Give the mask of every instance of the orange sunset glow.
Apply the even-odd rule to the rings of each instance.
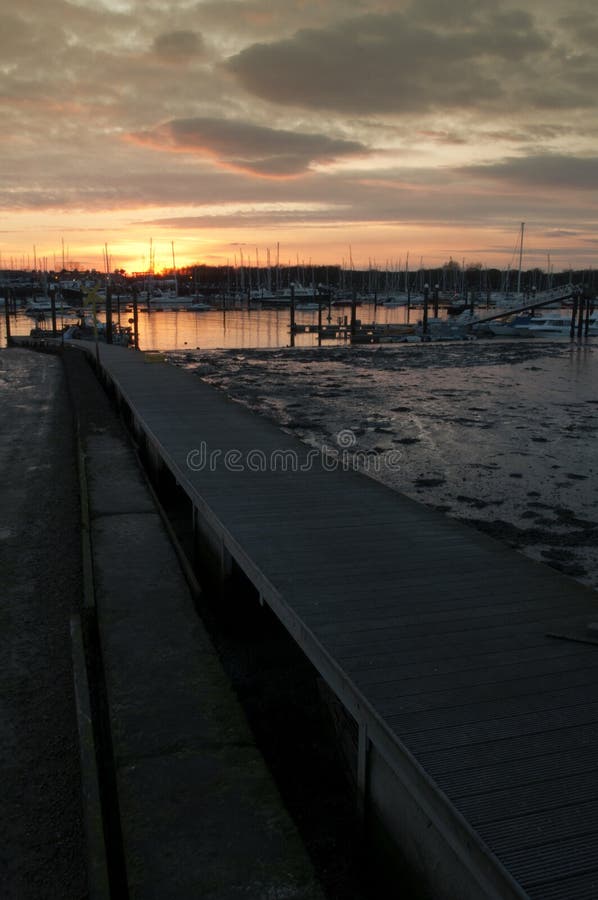
[[[274,4],[271,0],[233,0],[145,5],[137,0],[80,0],[42,5],[41,0],[26,0],[4,15],[2,63],[3,102],[0,267],[103,267],[107,247],[111,266],[132,272],[148,270],[151,244],[155,270],[195,263],[234,263],[241,253],[253,263],[277,252],[281,261],[339,265],[350,257],[356,265],[397,266],[409,256],[415,264],[438,265],[449,259],[500,267],[511,266],[521,221],[526,223],[525,264],[543,268],[594,267],[598,245],[596,222],[595,86],[598,67],[594,51],[598,15],[586,0],[455,3],[366,0]]]

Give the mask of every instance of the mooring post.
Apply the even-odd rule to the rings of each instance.
[[[322,340],[322,303],[318,300],[318,346],[321,346]]]
[[[434,317],[438,319],[439,307],[439,286],[437,283],[434,287],[433,296],[433,301]]]
[[[293,347],[295,346],[295,288],[294,283],[291,283],[290,288],[290,346]]]
[[[428,309],[429,289],[429,285],[425,283],[423,290],[423,310],[422,333],[422,340],[426,340],[428,336]]]
[[[7,288],[5,299],[5,303],[4,307],[5,317],[6,344],[7,348],[10,344],[11,334],[10,318],[9,299],[9,291]]]
[[[577,332],[577,337],[580,338],[583,336],[584,323],[585,315],[585,308],[584,310],[585,298],[584,293],[580,290],[579,303],[578,313]]]
[[[138,307],[137,288],[134,284],[132,293],[133,301],[133,318],[134,340],[134,348],[137,352],[139,349],[138,316]]]
[[[571,319],[570,326],[570,336],[571,340],[574,337],[577,314],[578,304],[578,294],[575,289],[573,292],[573,302]]]
[[[54,337],[57,331],[56,314],[56,286],[52,285],[50,288],[51,311],[52,327],[52,331]]]
[[[350,332],[351,336],[354,336],[356,331],[356,292],[354,288],[352,291],[351,309]]]
[[[112,344],[113,340],[112,319],[112,293],[110,284],[106,284],[106,289],[106,330],[106,343]]]
[[[586,305],[585,328],[584,332],[586,337],[589,333],[590,319],[594,309],[591,303],[589,294],[588,293]]]

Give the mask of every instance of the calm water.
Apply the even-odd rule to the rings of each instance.
[[[288,308],[277,310],[238,310],[193,312],[187,311],[164,311],[139,314],[140,348],[165,350],[186,349],[245,348],[279,348],[288,346],[290,342],[289,326],[290,322],[290,312]],[[382,324],[416,322],[421,318],[421,309],[411,308],[409,320],[406,308],[385,309],[377,307],[375,322]],[[35,323],[33,319],[21,313],[15,319],[11,317],[12,334],[28,334]],[[318,325],[318,311],[296,311],[295,319],[298,324]],[[330,323],[335,324],[350,316],[350,307],[332,307]],[[316,335],[296,335],[295,347],[317,347]],[[357,318],[369,323],[375,318],[373,304],[357,308]],[[5,347],[5,323],[3,313],[0,317],[0,345]],[[57,317],[58,325],[74,321],[76,317]],[[121,313],[121,323],[127,325],[131,313]],[[328,309],[324,308],[322,314],[323,325],[327,323]],[[49,315],[46,322],[51,325]]]

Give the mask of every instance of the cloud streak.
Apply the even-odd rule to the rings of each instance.
[[[461,21],[453,9],[453,19],[448,26],[424,24],[418,16],[397,12],[385,15],[369,14],[320,29],[302,29],[291,37],[275,42],[253,44],[228,60],[226,66],[244,88],[259,97],[274,103],[360,114],[374,112],[391,113],[412,112],[459,107],[506,100],[503,66],[538,56],[548,49],[549,44],[530,15],[522,11],[503,13],[489,9],[484,15]]]
[[[171,120],[150,131],[134,134],[131,138],[156,149],[182,151],[213,159],[223,167],[267,178],[294,177],[308,172],[313,163],[325,164],[342,157],[364,154],[368,148],[359,142],[333,138],[315,133],[300,133],[237,121],[218,119],[211,117],[196,117],[188,119]]]
[[[471,176],[479,176],[485,179],[530,187],[537,186],[549,189],[572,189],[584,191],[598,192],[598,157],[577,157],[569,155],[549,154],[542,154],[516,158],[512,157],[492,163],[462,167],[460,173]]]
[[[511,231],[524,219],[531,231],[588,247],[595,227],[595,186],[598,182],[596,107],[598,13],[590,0],[290,0],[171,0],[168,5],[137,0],[22,0],[0,13],[1,92],[3,107],[0,225],[2,254],[20,241],[42,244],[45,230],[71,225],[84,233],[100,216],[107,229],[111,214],[133,230],[162,227],[199,236],[217,229],[254,228],[256,245],[268,227],[297,240],[325,228],[348,234],[353,246],[403,229],[478,228],[481,247],[495,247],[495,237],[483,238],[487,228]]]

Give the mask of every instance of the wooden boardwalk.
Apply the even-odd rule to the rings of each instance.
[[[102,345],[101,366],[153,446],[190,497],[197,514],[227,558],[239,564],[312,661],[359,725],[359,773],[361,788],[396,834],[415,864],[427,872],[436,897],[553,900],[594,900],[598,894],[598,645],[549,637],[548,633],[585,635],[588,623],[598,620],[598,594],[494,541],[407,498],[362,474],[311,459],[304,444],[181,369],[163,364],[148,364],[143,354]],[[205,441],[205,453],[238,451],[226,467],[222,454],[200,469],[200,454],[188,455],[200,450]],[[280,453],[295,454],[299,471],[282,471]],[[390,802],[389,771],[403,809]]]

